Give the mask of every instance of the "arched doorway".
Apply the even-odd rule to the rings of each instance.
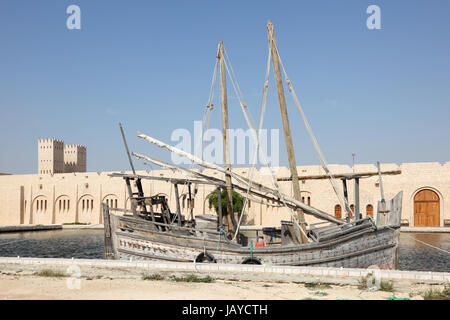
[[[440,201],[439,197],[437,193],[429,189],[425,189],[418,192],[414,197],[414,226],[432,226],[436,227],[440,226]]]

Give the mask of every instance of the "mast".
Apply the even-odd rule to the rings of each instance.
[[[294,194],[294,198],[299,201],[301,201],[301,196],[298,176],[292,139],[291,135],[284,91],[280,69],[278,52],[276,48],[276,44],[273,25],[269,19],[267,29],[268,27],[268,36],[271,53],[274,73],[280,107],[280,111],[283,125],[285,140],[288,156],[290,170],[292,178],[292,182]],[[301,243],[307,243],[308,241],[305,235],[306,233],[304,213],[301,209],[297,209],[296,211],[299,224],[303,231],[304,232],[300,232],[300,237]]]
[[[224,49],[222,40],[219,41],[217,57],[219,60],[220,80],[221,96],[223,139],[224,163],[224,167],[227,172],[231,171],[228,138],[228,122],[227,99],[226,76],[225,70]],[[227,218],[229,223],[228,229],[234,232],[236,222],[235,221],[233,212],[232,193],[232,186],[231,177],[230,173],[225,173],[226,188]]]

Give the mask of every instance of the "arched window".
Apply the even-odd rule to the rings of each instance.
[[[41,213],[45,213],[47,210],[47,201],[45,197],[46,196],[37,196],[39,197],[35,200],[36,204],[35,209],[36,207],[36,212]],[[33,207],[34,207],[32,203],[31,205]]]
[[[311,204],[311,198],[309,195],[307,198],[307,203],[309,207]]]
[[[69,199],[67,195],[60,195],[62,196],[58,197],[57,202],[55,202],[55,209],[57,206],[58,213],[63,213],[68,212],[69,208]]]
[[[85,195],[79,200],[78,205],[79,208],[81,203],[81,211],[85,214],[91,214],[93,210],[93,197],[89,195]]]
[[[118,208],[118,198],[117,196],[113,194],[108,194],[103,200],[103,202],[107,204],[110,208]],[[92,204],[93,206],[93,203]]]
[[[340,220],[342,216],[341,211],[341,207],[339,204],[334,206],[336,207],[334,208],[335,212],[335,217],[339,218]]]
[[[369,203],[366,207],[366,216],[371,216],[373,219],[373,206],[370,204]]]

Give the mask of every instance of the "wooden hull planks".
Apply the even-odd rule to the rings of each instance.
[[[109,219],[104,221],[110,221],[110,240],[112,251],[105,258],[127,260],[158,260],[188,262],[199,261],[200,257],[208,256],[207,262],[213,262],[229,264],[256,263],[256,264],[306,266],[360,268],[365,268],[373,266],[392,269],[396,269],[399,238],[399,228],[388,227],[355,229],[353,232],[348,232],[325,241],[305,244],[279,245],[252,248],[242,246],[224,239],[224,235],[218,234],[215,238],[190,235],[183,230],[160,231],[151,222],[128,216],[122,216],[110,214]]]

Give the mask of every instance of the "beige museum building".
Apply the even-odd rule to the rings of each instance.
[[[40,139],[38,145],[38,174],[16,175],[0,174],[0,225],[83,223],[102,224],[101,203],[106,202],[112,207],[131,208],[125,182],[120,178],[109,177],[110,172],[86,172],[86,147],[77,145],[65,146],[61,140],[51,139]],[[442,227],[450,225],[450,161],[443,164],[435,162],[422,163],[381,164],[381,171],[401,170],[401,174],[382,176],[386,201],[403,190],[403,200],[402,223],[411,227]],[[328,180],[301,180],[300,185],[303,201],[317,208],[337,216],[344,216],[344,212]],[[244,217],[244,224],[263,226],[278,226],[281,220],[292,220],[289,210],[263,200],[262,202],[251,201]],[[370,215],[376,218],[377,203],[380,199],[379,177],[360,178],[360,211],[363,216]],[[166,195],[171,210],[175,211],[176,205],[173,187],[169,183],[152,180],[143,180],[144,192],[152,195],[161,194]],[[208,204],[208,195],[214,188],[209,185],[197,185],[193,203],[194,215],[213,213]],[[330,170],[335,174],[357,172],[377,172],[376,166],[371,164],[359,164],[353,168],[347,165],[329,165]],[[272,179],[265,169],[254,169],[252,179],[272,188]],[[299,176],[318,175],[325,174],[320,166],[298,166]],[[181,173],[164,170],[141,171],[140,174],[162,177],[184,177]],[[181,208],[184,215],[188,216],[189,210],[187,187],[179,186]],[[279,182],[282,192],[292,196],[291,182]],[[280,166],[276,171],[276,177],[289,177],[289,168]],[[348,181],[349,204],[354,204],[354,190],[353,181]],[[235,168],[234,172],[248,176],[250,168]],[[222,174],[209,170],[203,170],[205,174],[221,177]],[[307,222],[313,223],[318,221],[307,215]]]

